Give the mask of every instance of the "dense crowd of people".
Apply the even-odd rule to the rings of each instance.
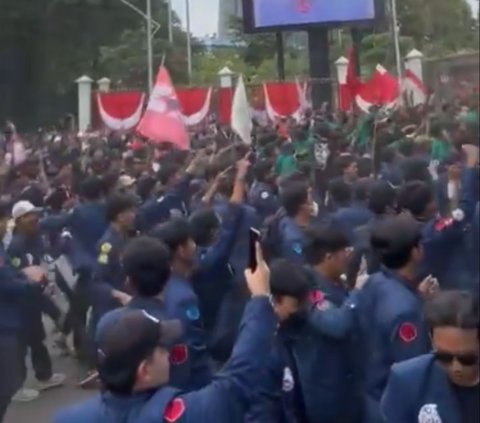
[[[401,108],[387,116],[377,110],[358,117],[310,113],[300,122],[285,119],[268,128],[255,125],[251,145],[237,142],[228,128],[209,127],[192,134],[191,151],[181,151],[128,134],[73,133],[71,118],[67,118],[62,130],[51,129],[20,137],[13,123],[6,124],[1,142],[0,259],[0,422],[11,401],[34,401],[44,390],[64,384],[65,374],[55,373],[45,339],[45,318],[54,322],[56,346],[74,355],[89,371],[79,387],[96,387],[101,391],[87,402],[59,412],[55,423],[113,422],[264,423],[467,423],[479,421],[479,184],[478,109],[445,105],[434,115],[424,108]],[[31,360],[38,389],[24,387],[27,359]],[[252,227],[261,233],[252,250]]]

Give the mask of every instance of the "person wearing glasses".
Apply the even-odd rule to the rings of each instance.
[[[445,291],[434,296],[425,306],[425,314],[432,342],[432,352],[392,366],[387,386],[382,399],[381,408],[385,421],[389,423],[403,423],[417,421],[421,423],[471,423],[480,421],[480,384],[479,359],[480,353],[479,330],[479,299],[470,293],[461,291]]]

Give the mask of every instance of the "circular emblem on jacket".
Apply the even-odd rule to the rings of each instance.
[[[442,423],[442,419],[441,419],[437,409],[437,405],[435,404],[424,404],[420,410],[418,417],[418,422],[421,423]]]

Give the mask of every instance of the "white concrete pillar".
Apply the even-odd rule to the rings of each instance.
[[[219,80],[221,89],[222,88],[232,88],[233,86],[233,78],[235,74],[226,66],[218,72]]]
[[[98,92],[109,92],[110,90],[111,85],[111,81],[109,78],[105,77],[102,78],[97,81]]]
[[[408,69],[416,75],[419,80],[423,82],[423,61],[424,55],[419,51],[414,49],[409,52],[405,58],[405,68]]]
[[[341,86],[346,84],[347,80],[347,76],[349,60],[345,56],[341,56],[334,63],[336,68],[337,78],[336,102],[338,108],[340,109],[342,105],[340,104],[341,100]]]
[[[346,84],[347,77],[347,73],[349,61],[348,59],[342,56],[335,61],[336,70],[337,74],[337,80],[338,84]]]
[[[79,132],[85,132],[89,127],[91,123],[91,114],[92,92],[92,87],[93,81],[89,76],[84,75],[75,81],[78,87],[78,128]]]
[[[411,72],[417,79],[424,86],[423,67],[423,60],[424,56],[419,50],[414,49],[409,52],[405,58],[405,69]],[[413,105],[423,104],[426,100],[426,93],[421,90],[417,85],[408,80],[408,77],[404,82],[404,88],[407,92],[409,96],[413,101]]]

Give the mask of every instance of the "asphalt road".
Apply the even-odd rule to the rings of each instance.
[[[7,412],[4,423],[50,423],[58,410],[66,406],[80,402],[95,394],[95,391],[87,391],[81,390],[76,387],[76,383],[84,373],[76,363],[74,359],[66,357],[60,357],[54,349],[50,348],[55,373],[56,372],[62,372],[66,374],[67,378],[65,386],[47,391],[41,393],[39,398],[34,401],[27,403],[12,403]],[[24,387],[35,387],[35,381],[31,371],[29,368],[29,377]]]
[[[76,387],[78,382],[86,373],[86,369],[81,367],[74,358],[62,356],[60,352],[53,344],[53,327],[52,323],[48,318],[44,318],[44,324],[47,335],[47,344],[53,364],[53,371],[57,373],[64,373],[67,377],[65,385],[61,387],[42,392],[37,400],[27,403],[11,403],[3,422],[4,423],[51,423],[58,410],[68,406],[82,401],[95,394],[95,391],[88,391],[82,390]],[[30,358],[27,357],[28,376],[24,386],[27,388],[35,388],[35,378],[30,363]],[[61,304],[65,302],[63,298],[58,298]]]

